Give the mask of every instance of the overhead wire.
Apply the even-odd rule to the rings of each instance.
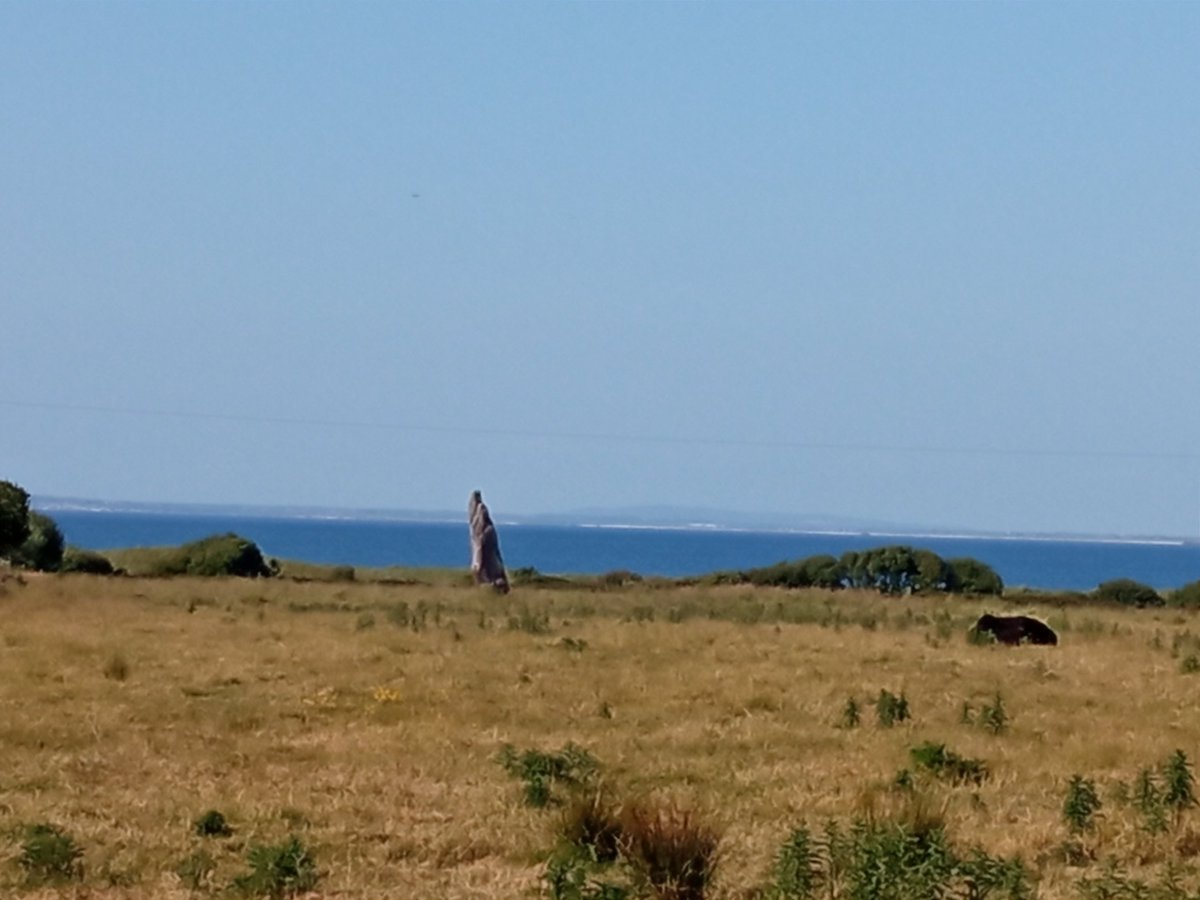
[[[110,405],[0,399],[0,406],[54,412],[81,413],[300,427],[395,431],[431,434],[468,435],[514,438],[644,444],[728,447],[921,455],[1169,460],[1188,461],[1200,460],[1200,451],[1157,450],[1149,449],[1130,450],[1099,448],[1006,447],[982,445],[953,445],[757,438],[714,435],[681,435],[495,427],[491,426],[460,426],[405,422],[391,422],[172,409],[130,407]]]

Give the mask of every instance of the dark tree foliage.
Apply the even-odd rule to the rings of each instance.
[[[12,482],[0,481],[0,558],[7,557],[26,540],[29,534],[29,495],[25,490]]]
[[[232,532],[203,539],[180,547],[183,574],[207,576],[224,575],[247,577],[269,577],[272,573],[255,543]]]
[[[819,554],[805,559],[800,562],[800,566],[811,586],[832,589],[843,587],[843,573],[837,559],[831,555],[825,554]]]
[[[1117,579],[1101,583],[1094,592],[1094,597],[1098,600],[1143,608],[1149,606],[1162,606],[1165,602],[1161,596],[1152,588],[1144,584],[1131,579]]]
[[[948,563],[952,586],[948,589],[956,593],[989,595],[1002,595],[1004,587],[1001,577],[988,565],[978,560],[968,557],[950,559]]]
[[[898,594],[930,590],[946,590],[948,570],[945,563],[934,553],[902,545],[891,545],[862,551],[848,551],[841,559],[848,587],[877,590],[885,594]]]
[[[950,565],[938,555],[929,550],[919,549],[911,552],[916,565],[916,576],[911,586],[914,591],[921,592],[934,591],[945,592],[955,590],[954,583],[954,574]]]
[[[62,563],[64,552],[64,538],[55,521],[48,516],[36,511],[30,511],[28,519],[28,536],[12,556],[12,562],[23,567],[40,571],[58,571]]]
[[[1200,608],[1200,580],[1184,585],[1170,594],[1168,599],[1169,605],[1193,609]]]
[[[222,535],[216,535],[182,545],[173,549],[158,559],[148,574],[159,576],[187,575],[206,576],[270,577],[273,573],[255,543],[234,533],[227,533]]]
[[[76,547],[68,546],[64,552],[61,564],[58,571],[62,573],[77,573],[107,575],[114,574],[114,567],[108,558],[97,552]]]
[[[901,545],[892,545],[872,549],[847,551],[839,558],[823,554],[744,571],[715,573],[713,580],[717,583],[748,583],[756,585],[790,588],[818,587],[828,589],[851,588],[874,590],[891,595],[935,592],[989,594],[1000,594],[1003,590],[1003,580],[987,565],[970,557],[946,561],[932,551]]]

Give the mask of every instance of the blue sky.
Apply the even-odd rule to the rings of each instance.
[[[38,494],[152,501],[458,509],[477,486],[497,514],[656,504],[859,517],[944,527],[1196,536],[1200,529],[1200,100],[1200,3],[599,4],[0,3],[0,475]]]

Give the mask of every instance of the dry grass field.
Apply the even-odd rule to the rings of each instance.
[[[524,805],[521,786],[497,761],[503,745],[552,752],[576,744],[598,759],[614,797],[685,808],[722,836],[712,898],[749,898],[770,881],[773,857],[794,827],[904,814],[916,804],[943,820],[954,845],[1022,859],[1040,897],[1125,896],[1132,879],[1197,885],[1200,811],[1184,812],[1154,834],[1127,794],[1141,769],[1158,766],[1177,749],[1200,758],[1199,674],[1186,672],[1200,623],[1179,610],[1032,609],[1060,632],[1059,648],[980,646],[965,639],[982,601],[737,588],[627,586],[617,589],[523,589],[505,597],[467,587],[270,580],[26,576],[0,586],[0,897],[157,898],[223,895],[246,868],[249,848],[299,838],[321,873],[312,896],[368,898],[510,898],[546,895],[542,881],[560,813]],[[82,851],[82,877],[38,886],[21,863],[26,827],[47,822],[66,831]],[[916,772],[909,790],[894,787],[898,770],[914,768],[909,749],[929,740],[986,763],[990,775],[979,784],[955,784]],[[1074,773],[1093,779],[1102,803],[1095,828],[1073,838],[1062,817],[1067,784]],[[883,689],[906,697],[912,718],[883,728],[873,703]],[[193,822],[216,808],[234,829],[230,837],[200,837]],[[1000,696],[1008,721],[997,733],[979,725],[977,711]],[[857,728],[840,725],[850,697],[862,711]],[[1114,893],[1085,885],[1107,873]]]

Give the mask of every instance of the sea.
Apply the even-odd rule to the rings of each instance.
[[[503,557],[508,568],[532,567],[546,574],[598,574],[621,569],[647,576],[683,577],[764,566],[819,554],[839,556],[844,552],[900,543],[933,551],[944,558],[972,557],[990,565],[1008,586],[1087,591],[1108,580],[1126,577],[1165,591],[1200,579],[1200,542],[1168,539],[1112,539],[841,532],[728,530],[719,528],[541,524],[497,522]],[[362,567],[468,567],[470,556],[467,521],[420,521],[377,518],[245,515],[236,513],[135,512],[104,509],[48,509],[69,544],[96,550],[177,544],[231,531],[256,542],[266,557]]]

